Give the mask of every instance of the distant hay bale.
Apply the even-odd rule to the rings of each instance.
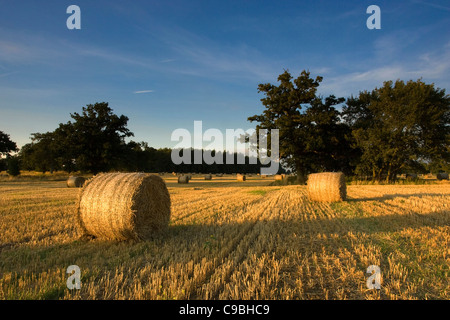
[[[283,180],[283,176],[284,175],[279,174],[275,175],[275,180]]]
[[[189,183],[190,178],[188,178],[190,177],[186,175],[182,175],[178,177],[178,183],[181,184],[185,184]]]
[[[156,232],[163,230],[168,226],[170,218],[170,196],[164,180],[158,176],[142,173],[108,173],[98,175],[87,181],[80,193],[78,204],[78,221],[85,234],[108,240],[139,240],[147,238]]]
[[[337,202],[346,200],[346,188],[345,177],[343,173],[339,172],[328,172],[324,173],[309,174],[308,178],[307,185],[307,190],[308,196],[311,201],[330,202]]]
[[[237,181],[246,181],[246,176],[241,174],[237,174],[236,177],[237,177]]]
[[[174,176],[176,176],[178,175],[174,172],[172,172],[173,177]]]
[[[444,172],[441,172],[436,175],[437,180],[449,180],[449,174]]]
[[[205,176],[205,180],[212,180],[212,175],[210,174],[206,175]]]
[[[67,187],[76,188],[84,187],[83,186],[86,180],[85,178],[76,176],[70,176],[67,181]]]

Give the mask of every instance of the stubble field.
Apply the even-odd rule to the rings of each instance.
[[[175,177],[167,176],[166,180],[173,204],[169,229],[150,240],[138,242],[128,241],[120,242],[80,239],[81,234],[75,220],[75,206],[79,190],[65,187],[65,181],[0,181],[0,299],[450,299],[450,184],[408,185],[351,185],[347,187],[348,201],[330,204],[309,202],[305,186],[268,186],[272,180],[254,177],[245,182],[237,182],[231,176],[205,181],[200,176],[187,185],[177,185]],[[82,286],[80,290],[68,290],[66,268],[71,265],[80,266]],[[378,265],[381,271],[381,290],[367,289],[366,282],[369,275],[365,272],[370,265]]]

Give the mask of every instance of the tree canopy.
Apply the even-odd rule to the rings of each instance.
[[[371,175],[374,180],[386,179],[388,181],[394,181],[397,174],[406,169],[417,171],[421,169],[424,163],[435,162],[448,163],[450,159],[449,143],[450,139],[450,97],[445,94],[445,90],[435,88],[433,84],[425,84],[422,80],[404,82],[398,79],[396,83],[387,80],[381,88],[377,88],[370,92],[366,91],[360,92],[359,97],[349,97],[343,111],[343,117],[352,129],[355,147],[360,149],[362,153],[361,158],[356,168],[356,174]]]
[[[332,95],[324,99],[316,93],[323,77],[310,78],[310,72],[304,71],[295,80],[287,70],[278,77],[279,85],[268,84],[260,84],[257,89],[266,96],[260,100],[265,108],[262,114],[249,117],[249,122],[258,122],[255,130],[266,129],[279,129],[279,145],[280,159],[288,166],[294,168],[300,180],[304,180],[307,173],[315,171],[347,170],[346,157],[350,146],[346,138],[349,133],[348,127],[340,123],[339,112],[335,107],[346,100]]]
[[[310,72],[304,71],[295,79],[286,71],[278,77],[279,85],[267,84],[260,84],[257,89],[266,96],[260,100],[265,108],[262,114],[249,117],[249,121],[258,123],[256,129],[280,129],[280,158],[287,165],[296,171],[301,181],[307,173],[325,171],[341,171],[362,176],[370,176],[374,180],[394,181],[398,174],[410,170],[415,172],[433,168],[448,169],[450,157],[450,99],[443,89],[434,88],[434,84],[426,84],[421,80],[404,82],[400,80],[384,82],[383,86],[370,91],[363,91],[356,97],[351,96],[347,100],[331,95],[324,98],[316,93],[323,77],[310,78]]]
[[[107,103],[103,102],[88,105],[82,108],[82,114],[76,112],[70,115],[73,120],[61,125],[54,132],[32,133],[32,143],[23,147],[21,152],[24,159],[24,166],[33,166],[40,171],[52,171],[57,168],[63,168],[70,171],[76,167],[78,170],[95,173],[106,171],[118,166],[122,159],[126,146],[124,139],[133,135],[127,127],[128,118],[123,115],[117,117]]]
[[[0,156],[4,155],[8,155],[12,152],[18,151],[18,149],[16,143],[11,140],[9,135],[5,133],[2,131],[0,131]]]

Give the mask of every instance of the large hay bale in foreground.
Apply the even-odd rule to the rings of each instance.
[[[188,177],[190,176],[184,175],[180,176],[178,178],[178,183],[181,184],[185,184],[189,183],[190,178]]]
[[[237,174],[236,177],[237,177],[237,181],[246,181],[246,176],[241,174]]]
[[[444,172],[441,172],[436,175],[437,180],[449,180],[449,174]]]
[[[346,201],[346,188],[345,177],[343,173],[339,172],[326,172],[322,173],[311,174],[308,176],[307,187],[307,191],[309,199],[313,201],[330,202]]]
[[[85,178],[76,176],[70,176],[67,181],[67,187],[73,187],[78,188],[83,187],[84,184],[86,180]]]
[[[98,175],[87,181],[80,193],[78,205],[78,219],[81,227],[85,233],[99,238],[112,240],[145,239],[153,234],[166,228],[170,219],[170,196],[164,180],[158,176],[142,173],[109,173]]]

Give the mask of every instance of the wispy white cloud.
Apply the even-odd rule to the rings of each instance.
[[[92,46],[78,46],[73,48],[77,50],[77,53],[83,56],[101,58],[101,59],[109,61],[127,65],[132,65],[152,69],[156,67],[156,63],[152,60],[143,58],[129,53],[123,52],[115,52],[111,50],[103,48]]]
[[[135,91],[132,93],[136,94],[151,93],[155,91],[153,90],[142,90],[140,91]]]
[[[0,59],[1,67],[4,69],[12,64],[17,65],[26,65],[38,63],[43,63],[50,64],[67,58],[70,53],[67,46],[61,41],[55,38],[50,39],[39,35],[32,35],[21,32],[5,29],[0,27]]]
[[[397,62],[382,66],[374,67],[368,69],[356,71],[328,78],[324,78],[324,82],[321,86],[321,90],[341,96],[355,95],[364,90],[371,90],[382,85],[384,81],[390,80],[394,81],[398,79],[406,81],[411,80],[416,80],[420,78],[427,82],[431,81],[444,88],[450,85],[447,76],[450,72],[450,49],[442,53],[431,52],[420,56],[409,62]]]
[[[185,74],[202,77],[206,77],[226,79],[230,78],[235,79],[244,78],[242,79],[256,78],[262,80],[272,79],[274,75],[276,61],[269,59],[261,52],[255,48],[243,43],[224,42],[220,40],[208,38],[181,28],[173,27],[159,30],[158,32],[159,40],[166,45],[167,49],[173,52],[177,62],[176,71]]]
[[[379,37],[373,44],[373,55],[364,60],[359,60],[348,66],[348,72],[340,72],[335,69],[331,70],[324,78],[321,89],[328,93],[332,93],[341,96],[347,96],[351,94],[357,94],[363,90],[370,90],[382,86],[384,81],[390,80],[395,81],[399,79],[404,81],[422,79],[427,82],[432,82],[442,88],[450,89],[450,80],[447,75],[450,74],[450,42],[444,43],[439,47],[418,53],[414,53],[417,48],[417,42],[424,37],[432,30],[433,26],[418,28],[415,33],[403,31],[398,31]]]
[[[0,61],[5,63],[9,63],[13,62],[13,63],[33,60],[36,56],[40,56],[41,50],[37,50],[38,48],[31,45],[25,45],[18,42],[11,41],[5,40],[0,40]]]
[[[441,5],[439,4],[434,3],[427,1],[416,0],[412,0],[413,3],[416,3],[425,5],[441,10],[450,11],[450,7]]]
[[[18,73],[17,71],[14,71],[10,72],[0,73],[0,78],[6,77],[10,75]]]

